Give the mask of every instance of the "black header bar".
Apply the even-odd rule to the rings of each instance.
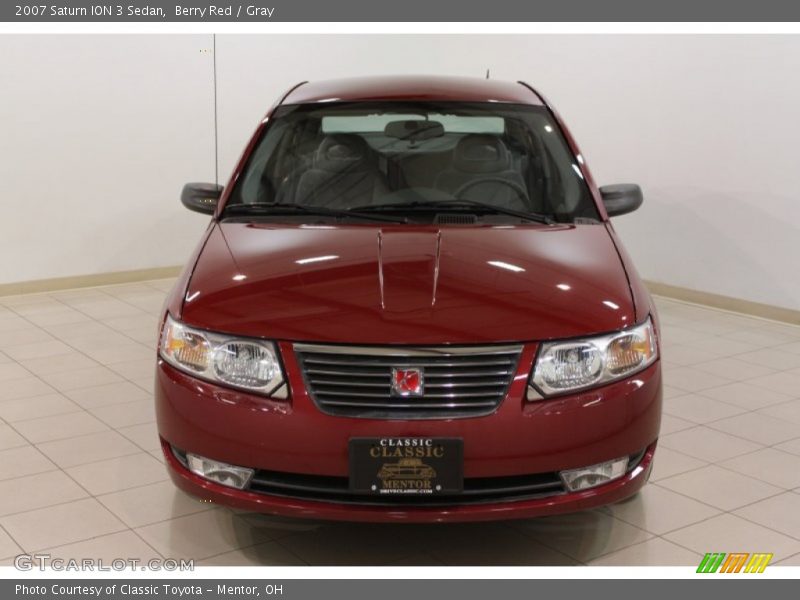
[[[53,2],[42,0],[3,0],[0,4],[0,21],[7,22],[354,22],[684,22],[773,22],[800,21],[800,3],[783,0],[761,0],[757,2],[741,0],[571,0],[564,2],[549,0],[221,0],[217,2],[202,0],[64,0]]]

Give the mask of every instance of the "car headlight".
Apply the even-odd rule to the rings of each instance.
[[[532,376],[532,382],[541,393],[547,396],[592,387],[629,376],[649,366],[657,357],[657,349],[655,332],[650,318],[638,326],[611,334],[574,340],[550,342],[541,345]]]
[[[284,380],[274,344],[262,340],[241,338],[191,328],[167,316],[162,331],[160,345],[160,354],[165,361],[180,370],[203,379],[270,395],[283,385]]]

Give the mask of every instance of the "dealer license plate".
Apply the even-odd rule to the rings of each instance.
[[[352,438],[349,444],[350,478],[350,491],[358,493],[390,495],[430,495],[460,493],[463,489],[463,440],[455,438],[398,437],[381,438]]]

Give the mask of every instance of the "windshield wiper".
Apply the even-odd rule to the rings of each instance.
[[[298,204],[264,203],[255,203],[251,204],[233,204],[226,207],[223,213],[223,217],[247,215],[287,215],[302,214],[363,219],[367,220],[397,223],[408,223],[407,219],[403,217],[393,217],[368,213],[347,209],[336,209]]]
[[[357,211],[363,213],[375,211],[411,209],[416,210],[434,210],[458,208],[474,208],[485,213],[503,214],[549,225],[555,224],[555,220],[547,215],[514,210],[466,199],[454,199],[452,200],[415,200],[407,202],[401,202],[382,204],[358,206],[348,210]]]

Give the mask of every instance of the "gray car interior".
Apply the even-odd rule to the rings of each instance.
[[[516,210],[532,210],[529,187],[522,174],[525,159],[523,155],[514,153],[499,135],[444,133],[443,129],[434,127],[420,128],[422,140],[413,136],[401,137],[399,125],[394,122],[386,127],[393,130],[382,133],[347,134],[341,133],[322,135],[313,145],[307,138],[304,142],[306,151],[295,174],[287,178],[281,190],[282,201],[290,201],[300,204],[331,207],[347,207],[380,203],[380,198],[392,191],[408,188],[432,188],[462,199],[473,200]],[[437,135],[429,137],[434,130]]]

